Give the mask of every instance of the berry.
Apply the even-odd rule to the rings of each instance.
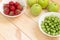
[[[15,12],[15,15],[17,15],[21,13],[21,11],[17,9]]]
[[[14,11],[10,11],[9,15],[12,16],[14,15]]]
[[[17,1],[15,4],[16,7],[20,5]]]
[[[13,11],[15,11],[15,7],[14,6],[10,6],[10,10]]]
[[[17,10],[18,8],[21,12],[23,10],[22,6],[18,5],[20,6],[17,6]]]
[[[4,12],[6,15],[9,15],[10,10],[9,9],[5,9]]]
[[[14,5],[14,2],[12,1],[8,3],[10,4],[8,5]]]
[[[5,8],[9,8],[9,4],[5,4],[4,7]]]
[[[4,11],[9,10],[8,8],[4,8]]]

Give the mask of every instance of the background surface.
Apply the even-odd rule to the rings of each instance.
[[[32,15],[30,15],[29,9],[25,9],[24,13],[22,15],[16,18],[11,19],[11,18],[8,18],[4,16],[0,13],[0,40],[60,40],[59,38],[60,38],[60,37],[57,37],[57,38],[52,38],[52,37],[49,37],[45,35],[40,31],[38,27],[38,20],[40,16],[37,17],[33,17]],[[60,0],[52,0],[60,5]],[[42,13],[44,13],[47,12],[47,10],[43,10],[43,12]],[[60,13],[60,10],[59,13]],[[0,0],[1,1],[1,0]],[[1,3],[1,2],[0,2]]]

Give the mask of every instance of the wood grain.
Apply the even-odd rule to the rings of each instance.
[[[52,37],[49,37],[45,35],[39,30],[39,27],[38,27],[38,19],[39,19],[40,15],[38,17],[34,17],[32,15],[28,13],[31,13],[29,12],[29,9],[25,9],[23,14],[20,16],[16,18],[11,19],[11,18],[8,18],[0,14],[0,32],[7,40],[16,40],[14,38],[16,36],[17,40],[60,40],[60,39],[59,39],[60,37],[57,37],[57,38],[52,38]],[[60,4],[60,2],[59,2],[60,0],[53,0],[54,2],[57,2],[58,4]],[[46,10],[43,10],[42,13],[48,12]],[[16,28],[18,27],[19,29]],[[4,40],[3,38],[2,40]],[[15,25],[17,25],[15,26]],[[21,30],[23,30],[21,31]],[[22,32],[22,31],[24,31]],[[23,32],[25,32],[23,33]],[[60,11],[59,12],[60,12]],[[20,30],[19,29],[20,29]],[[1,38],[1,37],[0,38]]]

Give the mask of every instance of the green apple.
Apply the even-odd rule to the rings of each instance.
[[[42,9],[42,8],[39,4],[35,4],[31,7],[31,11],[32,15],[37,16],[41,13]]]
[[[37,0],[27,0],[29,6],[31,6],[36,3],[37,3]]]
[[[49,0],[38,0],[38,3],[43,7],[41,8],[46,8],[48,6],[49,2]]]
[[[51,3],[50,5],[49,3],[48,10],[50,12],[58,12],[59,9],[59,5],[55,3]]]

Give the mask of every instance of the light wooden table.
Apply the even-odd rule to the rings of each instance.
[[[12,18],[8,18],[4,16],[1,14],[0,15],[0,40],[60,40],[59,38],[60,38],[60,37],[54,38],[50,37],[49,37],[45,35],[39,30],[38,25],[38,18],[41,16],[35,17],[34,17],[28,13],[31,13],[27,10],[29,9],[25,9],[23,14],[20,16],[16,18],[10,19]],[[52,0],[58,3],[58,5],[60,0],[55,1],[57,0]],[[45,9],[42,13],[46,12],[46,11]]]

